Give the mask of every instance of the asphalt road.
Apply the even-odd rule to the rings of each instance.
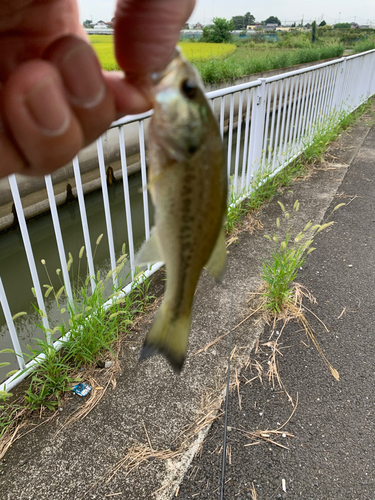
[[[237,391],[232,391],[229,402],[228,454],[225,479],[225,499],[273,500],[279,498],[325,500],[375,500],[375,393],[374,389],[375,315],[375,129],[372,128],[349,168],[326,213],[327,217],[336,205],[343,202],[348,204],[335,212],[332,218],[335,222],[333,228],[318,235],[314,244],[316,250],[311,254],[297,278],[316,298],[317,304],[308,306],[325,324],[329,331],[310,313],[305,314],[325,355],[340,375],[338,383],[332,376],[300,325],[294,322],[289,323],[280,337],[279,371],[282,382],[294,403],[298,402],[294,415],[282,430],[283,434],[275,439],[283,448],[261,439],[251,441],[241,430],[276,430],[291,416],[293,408],[284,391],[258,379],[245,383],[256,375],[256,369],[242,371],[240,387],[241,409]],[[223,433],[223,417],[214,423],[201,450],[191,464],[178,493],[179,500],[219,498]],[[251,357],[261,363],[266,360],[270,350],[261,345],[269,341],[272,329],[267,327],[260,338],[260,351]]]

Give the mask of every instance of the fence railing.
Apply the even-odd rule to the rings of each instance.
[[[375,93],[375,50],[275,76],[211,92],[207,96],[220,124],[220,131],[226,148],[227,170],[232,192],[237,200],[247,196],[258,183],[275,174],[303,152],[319,131],[332,124],[343,113],[349,113]],[[135,116],[128,116],[113,123],[110,128],[118,128],[124,199],[123,214],[130,268],[130,275],[133,282],[136,273],[134,257],[136,251],[133,234],[135,229],[132,219],[132,204],[127,171],[126,136],[123,131],[127,124],[138,123],[138,133],[140,157],[144,235],[147,240],[150,234],[149,201],[147,191],[147,179],[145,137],[145,124],[152,112]],[[36,300],[36,305],[42,313],[42,322],[46,331],[50,331],[50,319],[45,300],[19,192],[16,177],[11,175],[9,181]],[[19,372],[8,378],[0,387],[9,390],[24,378],[38,360],[26,363],[11,313],[13,305],[8,303],[6,290],[1,279],[2,272],[0,268],[0,301]],[[67,256],[51,176],[47,174],[45,181],[53,224],[53,233],[49,236],[56,240],[61,269],[68,301],[73,301],[71,278],[67,269]],[[76,189],[91,287],[95,288],[95,268],[84,196],[78,156],[73,161]],[[109,265],[112,271],[116,268],[116,252],[112,228],[111,205],[109,201],[105,162],[101,137],[97,142],[97,152],[105,217],[105,225],[109,249]],[[161,263],[146,271],[145,276],[149,276],[160,268]],[[127,294],[133,285],[129,283],[121,293]],[[26,292],[20,283],[19,294]],[[113,272],[113,280],[116,286],[117,275]],[[51,334],[48,340],[52,343],[53,339]]]

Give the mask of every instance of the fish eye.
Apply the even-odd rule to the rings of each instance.
[[[190,99],[194,99],[196,97],[198,88],[196,84],[190,80],[187,79],[182,82],[181,86],[181,90],[184,95],[188,98]]]

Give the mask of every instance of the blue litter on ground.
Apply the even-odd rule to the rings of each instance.
[[[73,390],[77,395],[82,396],[87,396],[87,395],[92,389],[92,387],[87,383],[81,383],[79,384],[78,384],[73,387]]]

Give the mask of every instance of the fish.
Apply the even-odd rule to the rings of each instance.
[[[148,137],[148,187],[155,210],[155,224],[149,240],[144,244],[136,258],[136,265],[164,262],[166,270],[166,288],[164,298],[144,342],[140,355],[140,361],[159,353],[166,358],[175,372],[180,374],[186,357],[191,324],[193,298],[202,269],[206,268],[217,282],[222,279],[226,266],[226,251],[224,227],[228,192],[226,168],[223,147],[218,125],[205,95],[202,81],[198,73],[177,50],[175,55],[162,73],[154,75],[152,91],[154,110],[149,126]]]

